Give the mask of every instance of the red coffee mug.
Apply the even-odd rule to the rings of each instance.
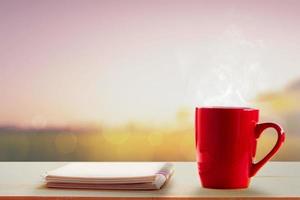
[[[259,109],[236,107],[203,107],[201,108],[196,108],[195,119],[195,130],[198,169],[203,188],[204,187],[209,188],[244,188],[248,187],[251,177],[255,175],[258,170],[276,153],[285,139],[285,135],[281,127],[274,123],[258,123],[259,115]],[[266,128],[273,128],[277,131],[278,138],[276,143],[272,150],[260,161],[256,163],[253,163],[253,159],[255,155],[257,142],[256,140]]]

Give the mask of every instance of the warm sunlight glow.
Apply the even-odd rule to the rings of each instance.
[[[66,1],[59,4],[51,1],[30,3],[26,2],[2,1],[0,7],[1,38],[0,81],[1,100],[0,109],[0,124],[16,124],[24,126],[43,127],[56,125],[93,124],[121,124],[130,121],[159,122],[172,121],[178,109],[185,107],[192,109],[194,105],[213,104],[221,104],[225,101],[220,97],[227,95],[232,99],[245,98],[247,102],[260,91],[282,87],[287,81],[298,76],[300,63],[295,45],[299,34],[298,21],[299,14],[297,6],[283,6],[284,2],[276,1],[272,5],[253,2],[246,3],[237,1],[230,6],[225,2],[214,3],[198,1],[187,3],[183,1],[165,1],[161,2],[143,1],[118,2],[118,7],[112,1],[100,1],[91,3],[79,2],[70,4]],[[278,15],[279,10],[287,15]],[[288,42],[289,38],[294,38],[294,42]],[[256,85],[251,85],[254,77]],[[284,67],[290,70],[279,70]],[[234,77],[228,76],[229,72]]]

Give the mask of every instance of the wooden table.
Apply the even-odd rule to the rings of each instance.
[[[200,199],[211,198],[215,199],[220,198],[256,198],[271,198],[275,197],[286,198],[300,198],[300,162],[269,162],[252,180],[250,187],[246,189],[225,190],[205,189],[200,186],[195,162],[175,162],[175,172],[169,183],[165,187],[160,190],[154,191],[113,191],[62,189],[49,189],[44,186],[41,174],[47,171],[61,166],[67,163],[62,162],[2,162],[0,165],[0,199],[64,199],[111,199],[119,198],[126,199],[132,198],[141,199],[159,199],[163,198],[182,199]]]

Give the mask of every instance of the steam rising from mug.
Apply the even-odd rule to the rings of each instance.
[[[192,59],[192,54],[188,56],[180,55],[181,65],[188,69],[187,76],[187,95],[194,106],[250,106],[251,101],[259,91],[264,89],[264,84],[266,78],[261,66],[262,55],[265,48],[263,41],[259,40],[247,40],[243,35],[236,27],[232,26],[219,36],[215,38],[213,43],[202,44],[202,47],[196,49],[197,53],[196,58]]]

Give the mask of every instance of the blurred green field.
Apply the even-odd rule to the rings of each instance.
[[[169,129],[152,129],[137,127],[131,125],[123,127],[93,130],[86,131],[50,130],[23,130],[13,129],[0,131],[0,161],[51,161],[53,160],[62,161],[80,160],[95,161],[133,160],[194,160],[194,149],[193,132],[192,128],[175,130]]]

